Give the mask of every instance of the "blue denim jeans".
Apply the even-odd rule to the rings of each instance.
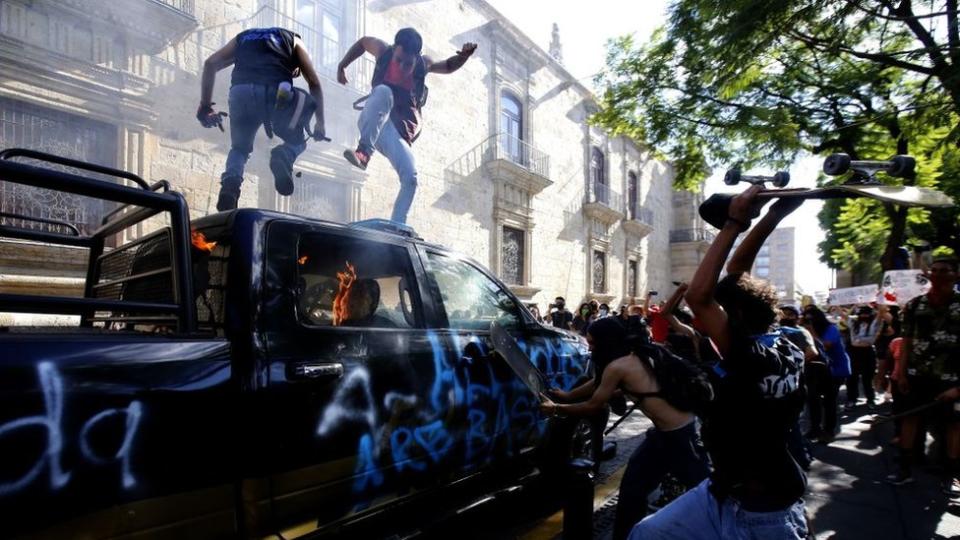
[[[405,223],[417,188],[417,173],[414,157],[409,143],[403,139],[390,119],[390,115],[394,102],[392,89],[385,85],[377,85],[366,100],[358,122],[360,134],[359,149],[371,157],[374,150],[381,152],[389,161],[398,174],[400,182],[400,190],[395,201],[391,219],[399,223]]]
[[[735,499],[727,498],[721,505],[708,490],[710,480],[704,480],[701,484],[686,493],[659,511],[635,525],[630,534],[629,540],[806,540],[807,530],[803,499],[799,500],[787,509],[771,512],[752,512],[744,510]]]
[[[654,427],[647,430],[643,441],[633,453],[630,458],[621,481],[614,528],[613,540],[624,540],[633,526],[647,514],[647,498],[662,481],[666,474],[670,473],[682,484],[688,487],[699,485],[709,474],[710,470],[708,457],[699,435],[698,424],[695,420],[685,426],[671,431],[662,431]]]
[[[228,154],[224,172],[221,177],[222,188],[239,190],[243,177],[244,169],[252,150],[257,131],[267,118],[268,112],[273,110],[275,102],[274,90],[263,84],[239,84],[231,87],[229,94],[229,121],[231,141],[231,149]],[[294,161],[306,148],[306,140],[299,141],[285,141],[280,145]]]

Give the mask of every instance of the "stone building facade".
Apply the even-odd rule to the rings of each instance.
[[[492,269],[523,299],[545,305],[561,294],[571,303],[592,297],[612,304],[630,301],[648,289],[669,290],[672,277],[689,278],[710,239],[694,210],[698,195],[672,192],[673,169],[630,140],[611,136],[586,121],[596,107],[594,96],[554,59],[483,0],[123,0],[0,0],[0,147],[25,146],[131,170],[151,182],[165,178],[185,195],[195,216],[213,211],[222,167],[230,144],[228,134],[202,128],[195,119],[203,60],[246,27],[287,26],[302,35],[322,79],[329,143],[310,142],[296,169],[302,173],[292,197],[277,196],[267,165],[270,142],[260,133],[248,167],[240,203],[339,221],[389,216],[399,185],[396,175],[383,156],[375,156],[366,172],[348,166],[340,154],[357,143],[355,101],[367,93],[374,62],[367,56],[350,67],[347,86],[335,82],[336,65],[346,49],[362,34],[389,40],[400,27],[416,26],[425,39],[425,54],[444,59],[470,40],[480,45],[474,57],[457,74],[428,76],[429,101],[424,109],[424,131],[414,146],[420,183],[408,222],[425,238],[469,254]],[[23,245],[0,243],[0,287],[27,290],[52,282],[65,289],[79,282],[81,258],[53,271],[25,254]],[[82,223],[95,223],[103,211],[92,203],[0,184],[2,207]],[[219,72],[213,100],[226,110],[230,69]]]

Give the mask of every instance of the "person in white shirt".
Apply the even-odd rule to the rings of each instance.
[[[876,397],[873,384],[877,366],[877,358],[874,345],[879,335],[880,325],[880,319],[871,307],[863,305],[849,319],[850,347],[848,351],[851,361],[852,373],[847,382],[847,409],[856,406],[859,395],[859,386],[862,385],[864,397],[866,398],[868,408],[873,411],[876,407],[875,401]]]

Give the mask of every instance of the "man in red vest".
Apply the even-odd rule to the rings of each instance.
[[[467,43],[453,56],[443,61],[434,62],[430,57],[421,55],[423,41],[419,33],[412,28],[404,28],[397,32],[392,46],[374,37],[362,37],[347,51],[338,67],[338,82],[347,84],[345,69],[367,51],[377,59],[372,82],[372,90],[366,101],[358,123],[360,135],[357,149],[344,151],[345,158],[356,167],[365,170],[375,150],[385,155],[398,174],[401,187],[395,202],[391,220],[404,224],[417,187],[417,173],[411,146],[420,133],[421,109],[426,102],[427,90],[424,81],[428,73],[449,74],[459,69],[476,50],[477,44]]]

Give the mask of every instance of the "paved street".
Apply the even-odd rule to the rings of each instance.
[[[816,459],[809,474],[808,511],[817,540],[863,540],[893,539],[916,540],[960,538],[960,505],[949,505],[935,473],[918,466],[915,484],[897,488],[887,485],[884,481],[885,476],[894,470],[893,453],[888,443],[894,430],[891,423],[872,426],[865,407],[841,414],[842,431],[830,446],[818,445],[814,448]],[[641,415],[636,413],[610,434],[619,446],[616,459],[602,464],[595,491],[594,539],[608,540],[611,536],[618,484],[629,455],[639,442],[643,432],[651,424]],[[557,513],[531,526],[516,536],[525,540],[540,540],[562,538],[562,514]]]

